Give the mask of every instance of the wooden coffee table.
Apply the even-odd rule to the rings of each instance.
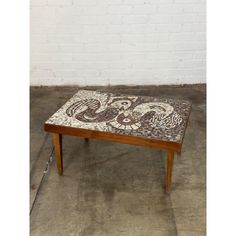
[[[187,101],[172,99],[159,98],[155,97],[137,96],[116,94],[85,90],[79,90],[73,97],[45,122],[44,127],[45,131],[53,133],[53,140],[55,148],[56,161],[59,175],[63,175],[62,140],[62,134],[67,135],[81,136],[87,140],[91,138],[107,140],[123,143],[130,144],[153,147],[163,149],[167,152],[166,192],[170,192],[171,179],[173,166],[174,152],[180,153],[181,151],[183,140],[189,117],[191,108],[191,104]]]

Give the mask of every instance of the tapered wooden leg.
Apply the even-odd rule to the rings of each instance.
[[[55,150],[56,162],[57,164],[58,174],[61,175],[63,174],[63,165],[62,148],[62,135],[57,133],[53,133],[53,139]]]
[[[88,142],[90,140],[87,138],[85,138],[85,142]]]
[[[167,154],[167,166],[166,181],[166,192],[169,193],[170,193],[171,181],[173,166],[174,152],[172,151],[168,151]]]

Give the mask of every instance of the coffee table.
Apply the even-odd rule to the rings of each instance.
[[[62,135],[71,135],[84,137],[86,141],[90,138],[114,141],[122,143],[153,147],[162,149],[167,152],[166,191],[168,194],[170,192],[171,180],[173,165],[174,153],[180,153],[191,109],[190,102],[182,100],[153,97],[116,94],[89,90],[80,90],[70,99],[54,114],[45,122],[44,127],[45,131],[52,133],[55,150],[56,161],[59,175],[63,175],[62,140]]]

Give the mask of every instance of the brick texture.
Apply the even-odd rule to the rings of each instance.
[[[206,49],[205,0],[199,0],[31,0],[30,20],[31,52],[31,85],[113,85],[124,84],[128,85],[163,84],[202,83],[206,82]]]

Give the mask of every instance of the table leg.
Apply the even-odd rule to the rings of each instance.
[[[57,133],[53,133],[53,139],[55,150],[56,162],[57,164],[58,174],[61,175],[63,174],[63,165],[62,148],[62,135]]]
[[[168,151],[167,154],[167,166],[166,181],[166,192],[169,193],[170,193],[171,180],[173,167],[174,152],[172,151]]]
[[[88,142],[90,140],[87,138],[85,138],[85,142]]]

